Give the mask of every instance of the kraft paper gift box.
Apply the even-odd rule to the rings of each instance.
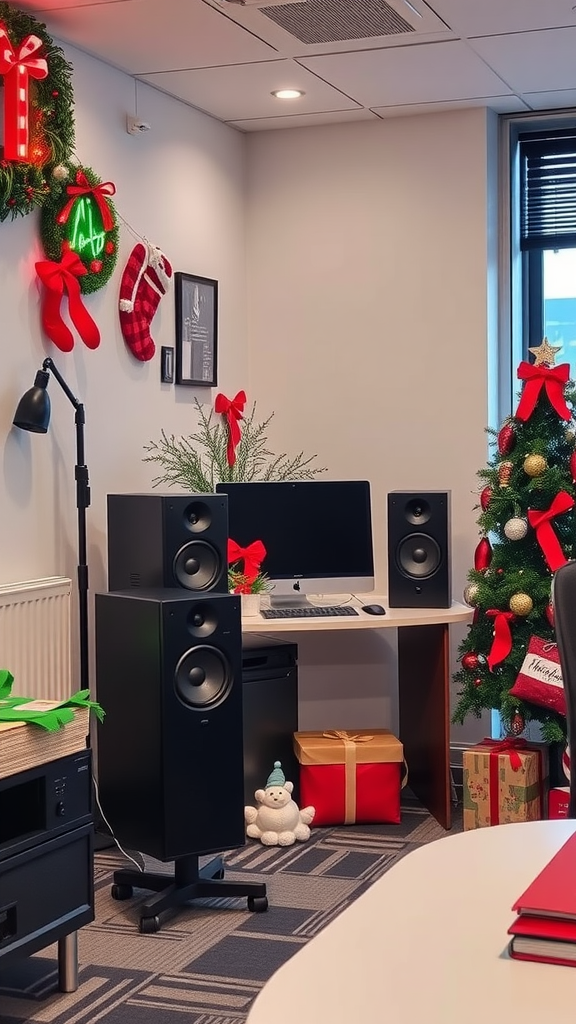
[[[463,824],[465,830],[504,823],[538,820],[547,817],[548,745],[539,743],[529,743],[521,738],[513,737],[498,741],[486,739],[463,753]]]
[[[335,730],[320,732],[298,732],[294,734],[294,749],[300,765],[300,803],[302,807],[312,805],[316,810],[313,826],[360,823],[401,822],[400,793],[404,761],[402,743],[389,730],[366,730],[344,731]]]

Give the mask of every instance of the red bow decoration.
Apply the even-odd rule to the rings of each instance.
[[[235,397],[231,400],[221,393],[216,396],[214,408],[216,413],[225,415],[227,420],[228,428],[227,460],[230,467],[234,466],[236,459],[236,455],[235,450],[240,441],[241,433],[238,421],[242,418],[243,413],[246,401],[246,393],[242,390],[237,393]]]
[[[241,560],[244,562],[244,570],[243,574],[246,578],[247,582],[252,582],[257,576],[259,572],[261,564],[266,555],[266,550],[264,545],[261,540],[257,540],[246,547],[241,546],[229,537],[227,551],[229,565]]]
[[[550,520],[556,516],[565,512],[574,506],[574,500],[566,491],[560,491],[554,499],[549,509],[544,511],[528,510],[527,514],[528,522],[536,530],[536,537],[544,555],[549,569],[553,572],[568,562],[563,552],[559,541],[554,531]]]
[[[542,388],[544,387],[551,405],[562,419],[571,420],[571,415],[564,398],[564,387],[569,378],[570,368],[568,363],[555,367],[549,368],[545,366],[521,362],[517,371],[518,378],[526,381],[515,416],[520,420],[527,421],[532,414]]]
[[[93,349],[97,348],[100,342],[100,334],[97,325],[83,305],[78,277],[88,272],[76,252],[67,249],[60,263],[49,261],[39,261],[35,265],[38,276],[45,287],[45,292],[42,307],[42,322],[45,333],[63,352],[71,351],[74,344],[73,335],[61,317],[60,306],[65,291],[68,295],[69,315],[80,336],[88,348]]]
[[[71,197],[57,216],[57,224],[66,224],[75,200],[84,195],[92,195],[98,207],[101,216],[104,232],[110,232],[114,226],[114,218],[106,197],[114,195],[116,191],[115,186],[112,182],[105,182],[93,186],[89,184],[85,174],[81,169],[76,172],[76,184],[67,186],[67,194]]]
[[[510,611],[503,611],[496,609],[491,609],[486,611],[486,616],[495,618],[494,627],[494,638],[491,649],[487,657],[487,661],[490,671],[507,657],[512,648],[512,638],[509,624],[514,618],[514,614]]]
[[[482,746],[487,746],[491,748],[491,758],[493,753],[496,757],[501,753],[508,754],[510,759],[510,764],[513,771],[518,771],[522,765],[522,760],[517,751],[528,746],[526,739],[519,737],[506,737],[500,740],[495,740],[488,738],[482,740]]]
[[[24,38],[17,50],[13,48],[5,23],[0,23],[0,74],[4,76],[4,159],[8,161],[28,161],[29,125],[28,115],[29,101],[29,78],[42,79],[48,77],[48,66],[45,58],[31,56],[43,46],[41,38],[31,34]]]

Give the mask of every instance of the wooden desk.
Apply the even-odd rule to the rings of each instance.
[[[576,828],[576,821],[549,821],[502,825],[447,836],[411,852],[390,869],[358,899],[282,966],[265,985],[249,1013],[247,1024],[294,1024],[295,1001],[298,997],[297,1024],[384,1024],[421,1024],[428,1021],[437,1024],[485,1024],[490,1017],[497,1021],[516,1020],[526,1024],[573,1024],[575,1010],[576,970],[566,967],[516,961],[509,959],[507,930],[515,916],[511,909],[512,904]]]
[[[334,630],[397,629],[398,636],[399,731],[410,773],[410,787],[423,804],[446,829],[451,827],[451,801],[449,755],[450,705],[449,624],[470,620],[472,613],[470,608],[454,601],[450,609],[388,609],[386,598],[373,594],[361,595],[349,602],[357,608],[369,603],[382,604],[386,609],[386,616],[375,616],[359,611],[358,616],[326,618],[282,619],[264,619],[261,615],[242,619],[242,632],[276,635]]]

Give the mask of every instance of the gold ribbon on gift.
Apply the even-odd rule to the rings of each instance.
[[[368,734],[351,733],[342,730],[323,731],[323,737],[331,739],[341,740],[344,745],[345,791],[345,807],[344,824],[354,823],[356,819],[356,784],[357,744],[372,741],[375,736]]]

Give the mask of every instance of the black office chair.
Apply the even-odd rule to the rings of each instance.
[[[552,591],[555,629],[566,700],[569,749],[571,770],[570,796],[568,818],[576,818],[576,561],[571,561],[555,572]]]

